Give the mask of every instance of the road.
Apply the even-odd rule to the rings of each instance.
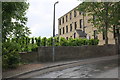
[[[112,60],[104,61],[101,61],[88,64],[85,64],[73,67],[67,68],[62,70],[58,70],[56,71],[50,72],[43,74],[38,75],[33,77],[34,78],[118,78],[118,60],[116,59]]]

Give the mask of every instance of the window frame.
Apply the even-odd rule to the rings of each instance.
[[[63,26],[63,34],[65,34],[65,28]]]
[[[74,11],[74,17],[78,16],[77,15],[77,13],[75,9]]]
[[[80,25],[79,23],[81,29],[82,27],[82,25],[83,19],[80,19],[79,21]]]
[[[78,21],[74,22],[75,30],[77,29],[77,22]]]
[[[70,24],[70,31],[72,31],[72,24]]]
[[[66,33],[68,33],[68,25],[66,25]]]

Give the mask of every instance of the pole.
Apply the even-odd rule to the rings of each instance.
[[[117,30],[117,38],[118,36],[117,41],[118,45],[117,43],[118,49],[117,47],[118,51],[118,54],[120,54],[120,36],[119,27]]]
[[[55,39],[54,41],[55,33],[55,6],[58,2],[59,1],[55,2],[54,6],[54,10],[53,19],[53,52],[52,57],[53,63],[55,61],[55,57],[54,59],[55,55]]]

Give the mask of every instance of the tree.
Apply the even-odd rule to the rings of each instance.
[[[41,37],[38,37],[37,46],[41,46]]]
[[[34,37],[32,37],[32,44],[34,44]]]
[[[2,48],[3,46],[2,51],[3,58],[3,63],[2,63],[4,67],[2,68],[8,67],[6,68],[10,67],[8,68],[17,67],[15,66],[19,64],[19,61],[20,57],[18,53],[22,50],[24,50],[25,45],[29,43],[24,41],[28,41],[26,35],[27,37],[30,33],[30,32],[29,28],[26,26],[27,18],[25,17],[26,13],[27,8],[28,10],[29,4],[26,2],[2,2]],[[20,44],[22,44],[18,42],[23,42],[21,47]],[[11,38],[9,39],[13,41],[10,42],[8,38]],[[19,41],[20,40],[22,41]]]
[[[2,37],[3,41],[9,37],[15,37],[20,38],[18,37],[29,35],[30,33],[29,28],[26,27],[27,18],[25,17],[26,13],[27,8],[28,10],[29,4],[26,2],[2,2]]]
[[[89,20],[92,24],[93,22],[94,27],[95,27],[97,28],[99,32],[101,32],[105,33],[105,43],[108,44],[108,32],[112,27],[114,25],[118,26],[120,24],[118,24],[120,19],[119,15],[120,16],[119,12],[120,14],[119,5],[120,7],[120,2],[83,2],[83,3],[79,5],[78,10],[81,11],[88,13],[88,15],[92,15],[93,17]]]
[[[39,38],[35,37],[36,45],[38,43],[38,39]]]

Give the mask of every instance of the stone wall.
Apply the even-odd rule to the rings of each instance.
[[[38,57],[39,59],[38,54],[38,52],[25,52],[23,53],[19,53],[21,58],[20,60],[23,62],[28,63],[38,62]]]
[[[75,60],[89,58],[93,58],[97,57],[108,56],[115,55],[116,53],[116,46],[114,45],[110,45],[98,46],[95,45],[91,46],[63,46],[55,47],[55,61],[70,60]],[[51,47],[39,47],[38,50],[38,52],[32,52],[24,53],[20,53],[22,63],[23,62],[29,63],[38,62],[51,62],[52,60],[52,52],[53,48]]]
[[[93,45],[95,46],[68,46],[70,47],[63,46],[55,47],[55,61],[68,60],[82,59],[89,58],[97,57],[108,56],[115,55],[116,53],[116,46],[114,45],[109,45],[99,46]],[[44,61],[42,62],[46,61],[44,62],[48,61],[52,61],[52,49],[53,51],[52,47],[39,47],[38,51],[39,57],[39,61]]]

